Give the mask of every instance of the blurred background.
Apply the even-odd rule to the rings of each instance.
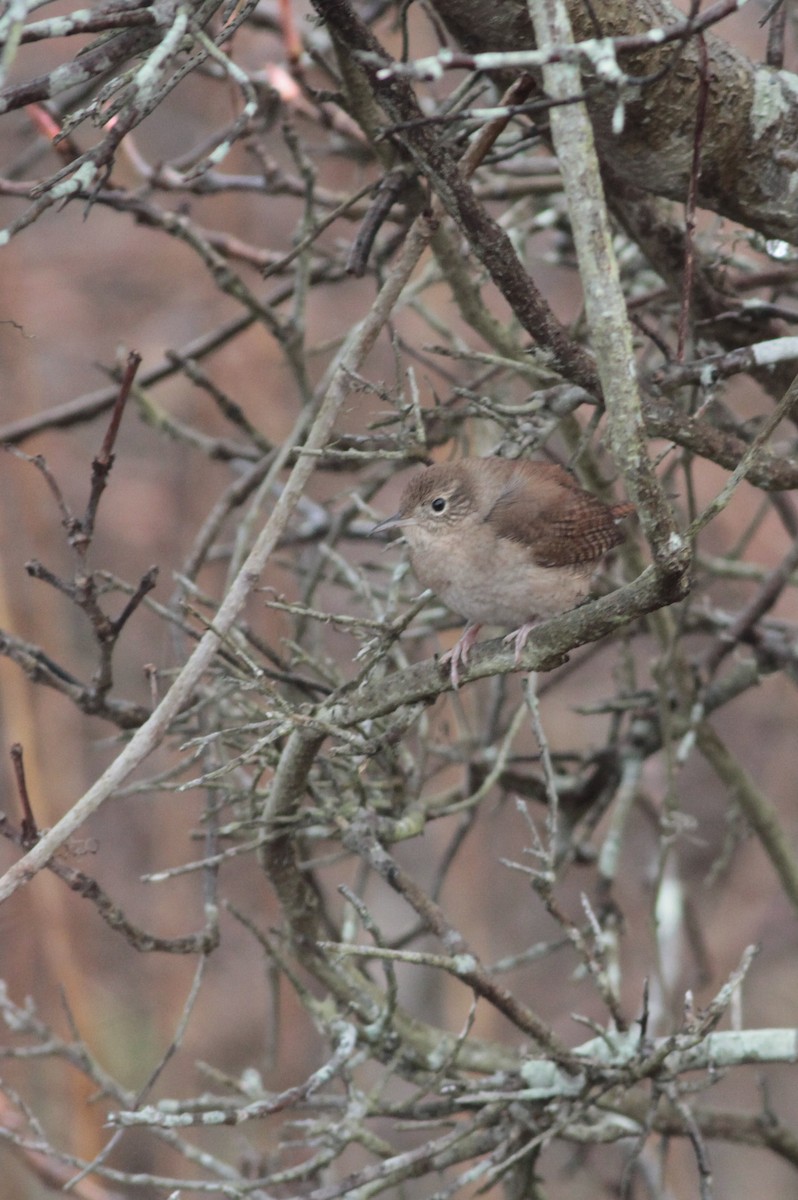
[[[233,59],[265,88],[258,118],[209,174],[217,187],[171,186],[168,170],[232,123],[242,107],[238,88],[219,71],[193,72],[121,143],[108,184],[131,201],[55,204],[2,248],[0,279],[0,439],[44,460],[69,509],[82,515],[125,356],[136,350],[142,362],[123,420],[87,563],[110,582],[102,604],[114,616],[126,602],[111,580],[132,586],[157,565],[157,588],[130,618],[115,650],[113,695],[146,708],[164,690],[229,581],[231,565],[275,502],[242,484],[265,450],[282,445],[348,332],[370,307],[413,205],[389,223],[363,277],[347,274],[346,262],[383,168],[340,108],[308,97],[297,84],[290,38],[330,53],[307,5],[265,5],[236,33]],[[571,462],[574,434],[584,433],[589,461],[612,487],[613,472],[587,406],[541,445],[540,424],[523,409],[535,391],[524,372],[478,360],[489,349],[466,323],[429,254],[353,390],[335,431],[352,447],[396,451],[395,456],[323,460],[245,618],[253,640],[304,676],[312,654],[334,687],[353,676],[370,631],[268,607],[271,599],[366,620],[406,609],[420,590],[404,567],[404,550],[367,541],[368,525],[392,512],[412,462],[413,404],[452,422],[426,449],[431,458],[519,449]],[[673,745],[645,759],[613,889],[624,1009],[639,1016],[646,982],[658,995],[659,1036],[679,1025],[688,988],[698,1005],[713,997],[750,943],[760,946],[736,1014],[745,1027],[796,1026],[796,915],[758,838],[751,836],[725,785],[697,751],[676,763]],[[0,908],[0,971],[10,1000],[70,1045],[79,1038],[132,1102],[177,1036],[197,971],[196,955],[139,953],[60,879],[44,871]],[[546,943],[542,965],[520,965],[501,977],[572,1046],[592,1036],[581,1019],[605,1022],[604,1007],[525,875],[507,863],[528,865],[529,830],[510,787],[491,788],[478,807],[437,820],[395,854],[431,890],[486,965]],[[210,956],[184,1032],[147,1099],[223,1090],[249,1072],[273,1093],[303,1080],[328,1054],[309,1014],[236,912],[264,931],[280,924],[279,906],[254,852],[224,862],[220,945]],[[714,616],[738,613],[792,546],[789,531],[764,492],[745,484],[701,538],[692,604],[673,617],[678,649],[649,626],[574,652],[568,665],[540,679],[542,719],[555,759],[585,767],[617,726],[611,697],[657,687],[671,654],[700,663],[723,625]],[[171,785],[197,776],[178,731],[129,785],[86,824],[66,855],[70,865],[97,880],[130,922],[160,938],[179,938],[203,929],[203,873],[194,870],[149,883],[142,878],[204,857],[208,792]],[[60,578],[72,579],[77,565],[52,490],[34,464],[10,453],[0,457],[0,630],[41,649],[75,679],[90,681],[98,653],[87,614],[25,565],[36,559]],[[58,820],[118,753],[128,732],[81,709],[5,656],[0,659],[0,773],[7,819],[15,829],[22,819],[9,749],[20,743],[35,819],[42,829]],[[493,216],[516,229],[525,265],[562,323],[583,336],[582,300],[556,167],[540,137],[529,143],[479,179]],[[469,795],[522,702],[522,679],[505,676],[439,699],[407,738],[407,755],[424,764],[421,794]],[[796,845],[797,707],[794,673],[769,673],[717,713],[713,725],[776,812],[789,845]],[[30,1052],[3,1062],[8,1128],[32,1110],[52,1144],[81,1161],[90,1160],[108,1144],[107,1111],[126,1105],[96,1096],[98,1085],[64,1056]],[[34,106],[9,113],[0,121],[0,224],[17,221],[30,204],[20,186],[51,175],[61,164]],[[84,1179],[79,1196],[161,1196],[190,1169],[167,1143],[133,1129],[122,1137],[109,1160],[121,1171],[162,1176],[162,1187]],[[616,1195],[626,1153],[622,1146],[581,1150],[560,1144],[539,1164],[551,1196]],[[795,1195],[795,1169],[762,1150],[720,1141],[710,1151],[718,1196]],[[707,1098],[720,1109],[797,1119],[793,1068],[735,1069]],[[409,1013],[457,1034],[469,1020],[471,992],[438,970],[404,967],[398,970],[401,1002]],[[276,1126],[270,1120],[186,1137],[256,1178],[276,1154]],[[654,441],[679,512],[700,511],[728,478],[725,469]],[[170,234],[164,212],[198,232],[285,331],[293,320],[306,380],[267,321],[222,288],[189,238]],[[5,1196],[41,1200],[70,1176],[6,1143],[1,1146]],[[460,626],[433,604],[407,629],[401,652],[415,662],[452,645]],[[772,261],[762,245],[738,244],[734,226],[701,213],[700,248],[761,271]],[[345,919],[339,884],[361,885],[360,864],[321,845],[316,871],[333,913]],[[364,897],[386,937],[399,939],[414,921],[405,904],[374,879]],[[759,61],[763,54],[762,5],[753,4],[722,24],[719,34]],[[772,404],[749,376],[726,383],[722,402],[739,423],[757,420]],[[21,47],[9,81],[16,84],[67,60],[63,43],[50,39]],[[581,893],[595,894],[594,863],[588,854],[561,879],[559,905],[581,923]],[[639,1194],[698,1195],[694,1157],[682,1144],[668,1155],[665,1191]],[[478,1005],[472,1033],[515,1050],[525,1044],[519,1031],[486,1004]],[[635,247],[618,237],[630,298],[660,287]],[[436,51],[435,24],[416,6],[408,17],[413,57]],[[795,587],[787,586],[769,615],[789,639],[797,618]],[[538,765],[538,742],[526,721],[511,746],[518,769]],[[234,486],[243,489],[197,561],[199,533]],[[402,52],[395,12],[388,8],[374,26],[387,49]],[[481,277],[481,304],[511,328],[508,306]],[[420,88],[430,110],[459,83],[449,78]],[[313,88],[330,87],[318,60],[305,56],[302,69]],[[85,123],[70,135],[83,151],[101,134]],[[608,567],[607,587],[629,574],[622,552]],[[653,367],[657,347],[640,335],[640,367]],[[10,1047],[38,1043],[33,1028],[4,1038]],[[676,308],[665,303],[656,319],[672,333]],[[4,870],[21,852],[7,840],[0,847]],[[183,628],[148,602],[182,612]],[[599,846],[612,817],[604,815],[592,835]],[[199,382],[174,356],[199,362]],[[72,11],[61,3],[46,6],[46,18]]]

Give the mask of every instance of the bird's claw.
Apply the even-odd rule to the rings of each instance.
[[[513,644],[515,652],[514,657],[515,665],[519,664],[521,655],[529,636],[537,622],[533,621],[524,624],[506,636],[503,640],[503,644]]]
[[[466,667],[470,651],[475,642],[481,627],[480,624],[468,625],[454,646],[440,658],[440,664],[450,664],[450,679],[453,689],[458,691],[460,679],[458,668],[460,664]]]

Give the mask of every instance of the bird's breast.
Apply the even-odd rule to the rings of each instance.
[[[538,617],[544,617],[572,609],[588,596],[596,564],[561,567],[542,567],[529,561],[529,551],[508,539],[476,535],[467,538],[464,532],[425,537],[422,530],[407,530],[412,564],[419,582],[432,590],[454,611],[471,621],[515,628]]]

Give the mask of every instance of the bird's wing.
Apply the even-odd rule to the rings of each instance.
[[[520,471],[509,476],[505,487],[485,519],[498,535],[526,546],[533,562],[541,566],[552,567],[596,563],[623,538],[615,522],[624,514],[619,505],[614,510],[582,488],[566,470],[554,465],[547,466],[545,471],[540,470],[541,464],[536,464],[538,470],[531,481]]]

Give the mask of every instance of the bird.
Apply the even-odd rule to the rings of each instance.
[[[483,624],[510,627],[513,631],[503,640],[514,645],[516,663],[537,620],[567,611],[583,603],[589,596],[592,580],[603,557],[624,538],[617,524],[635,510],[627,501],[609,505],[581,487],[571,473],[556,463],[494,457],[469,457],[431,465],[413,475],[404,489],[397,513],[376,525],[374,533],[400,527],[409,546],[411,565],[421,585],[431,589],[468,623],[456,644],[440,661],[448,664],[452,688],[459,688],[460,674]]]

